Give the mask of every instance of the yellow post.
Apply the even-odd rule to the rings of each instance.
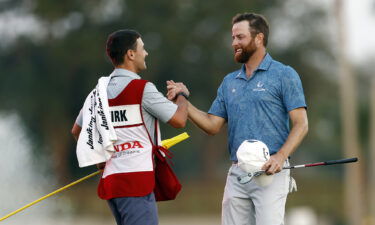
[[[100,170],[99,170],[95,172],[77,180],[71,183],[52,192],[28,204],[12,212],[1,218],[0,217],[0,221],[2,221],[15,214],[39,202],[60,192],[74,185],[92,177],[100,173],[102,171]],[[188,138],[190,136],[185,132],[181,134],[169,139],[163,140],[162,143],[163,147],[167,148],[167,149],[184,140]]]

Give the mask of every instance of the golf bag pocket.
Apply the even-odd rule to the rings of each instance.
[[[177,195],[180,191],[182,187],[177,177],[173,171],[170,165],[171,164],[170,159],[172,158],[172,154],[166,149],[160,146],[154,148],[155,162],[155,185],[154,192],[156,201],[164,201],[171,200],[175,199]]]

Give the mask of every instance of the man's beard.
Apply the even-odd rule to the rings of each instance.
[[[255,41],[253,40],[251,40],[249,44],[244,48],[242,48],[242,52],[239,55],[237,54],[236,53],[234,57],[237,62],[242,63],[246,63],[254,53],[257,49],[255,45]]]

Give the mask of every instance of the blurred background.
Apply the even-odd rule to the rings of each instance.
[[[53,1],[47,0],[0,0],[0,137],[1,145],[0,168],[0,218],[30,202],[96,170],[92,167],[79,169],[75,154],[75,142],[69,132],[86,96],[96,84],[99,77],[108,75],[113,69],[105,54],[105,42],[108,35],[117,29],[130,28],[138,30],[142,35],[149,55],[146,60],[149,68],[141,74],[143,78],[154,82],[161,92],[166,93],[165,81],[171,79],[184,82],[190,89],[192,103],[206,112],[215,98],[217,88],[226,74],[241,67],[234,62],[231,46],[231,19],[237,13],[249,11],[264,14],[270,23],[270,37],[268,50],[272,57],[296,69],[302,80],[308,106],[309,134],[292,158],[292,164],[301,164],[347,157],[359,157],[359,163],[335,166],[300,169],[292,172],[298,184],[298,192],[289,195],[286,212],[286,225],[350,225],[375,224],[375,72],[374,68],[375,52],[375,0],[354,1],[346,0],[255,0],[251,1],[235,0],[230,1],[170,0],[147,1],[101,0],[80,1],[76,0]],[[159,203],[160,224],[203,225],[220,224],[221,202],[227,171],[230,165],[226,137],[226,129],[216,136],[208,136],[190,123],[185,129],[176,130],[162,124],[163,138],[169,138],[187,131],[191,138],[173,147],[175,170],[184,188],[176,200]],[[2,224],[115,224],[105,201],[100,200],[96,194],[98,175],[5,220]]]

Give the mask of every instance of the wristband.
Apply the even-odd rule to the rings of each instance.
[[[180,92],[176,94],[176,99],[179,95],[183,96],[187,101],[189,97],[186,93],[182,92]]]

